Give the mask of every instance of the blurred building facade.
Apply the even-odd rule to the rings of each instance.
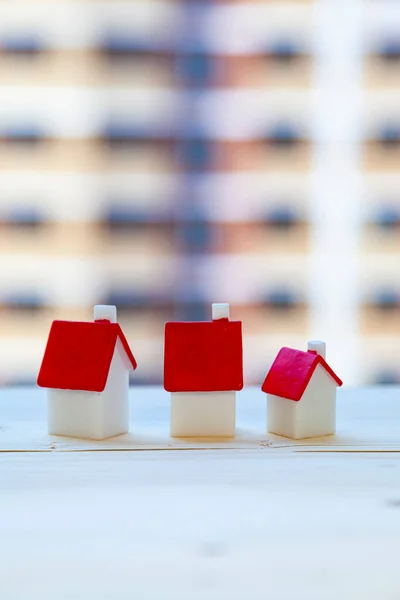
[[[2,0],[0,6],[0,379],[4,385],[34,381],[52,319],[90,319],[94,303],[114,303],[139,363],[135,382],[161,383],[164,321],[210,319],[211,301],[230,301],[233,317],[244,321],[246,381],[259,383],[281,345],[304,347],[309,336],[327,340],[330,361],[347,383],[400,382],[400,271],[399,267],[400,227],[400,102],[400,6],[391,1],[359,0],[343,3],[336,0],[237,0],[192,2],[180,0],[80,0],[70,1]]]

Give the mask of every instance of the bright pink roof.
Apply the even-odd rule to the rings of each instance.
[[[137,364],[119,324],[106,322],[82,322],[54,321],[51,328],[43,360],[38,378],[38,385],[45,388],[99,392],[104,391],[107,382],[109,371],[117,340],[119,337],[133,370],[137,368]]]
[[[242,327],[242,323],[225,319],[221,319],[210,322],[170,322],[165,325],[164,386],[167,391],[172,392],[236,391],[243,388]]]
[[[274,395],[296,401],[300,400],[317,366],[321,364],[339,387],[343,383],[337,376],[322,357],[313,351],[306,352],[285,347],[280,350],[277,356],[267,375],[262,387],[262,391],[271,395]]]

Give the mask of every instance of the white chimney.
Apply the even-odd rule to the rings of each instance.
[[[326,343],[322,341],[318,340],[312,340],[308,341],[308,351],[313,351],[324,358],[325,360],[326,356]]]
[[[116,306],[110,305],[96,305],[94,308],[94,321],[108,321],[111,323],[117,323],[117,311]]]
[[[230,314],[229,303],[216,303],[212,304],[212,320],[214,321],[222,319],[229,319]]]

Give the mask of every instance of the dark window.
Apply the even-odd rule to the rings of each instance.
[[[21,126],[17,127],[9,128],[2,133],[0,137],[8,144],[19,145],[36,145],[45,140],[43,133],[37,128],[28,126],[26,127]]]
[[[190,9],[196,9],[198,10],[205,6],[211,5],[216,1],[214,0],[183,0],[183,4],[186,4],[189,8]]]
[[[101,303],[113,305],[117,306],[118,313],[122,321],[126,318],[141,314],[146,311],[151,311],[152,314],[162,315],[165,320],[171,320],[173,309],[172,302],[169,298],[152,294],[145,291],[142,292],[131,287],[125,288],[121,288],[112,290],[101,299]]]
[[[182,321],[208,321],[210,317],[210,308],[209,303],[199,300],[194,299],[190,301],[186,301],[182,302],[177,305],[177,320]]]
[[[268,55],[276,62],[282,65],[290,65],[294,63],[301,55],[295,44],[288,41],[283,41],[273,45]]]
[[[201,138],[192,138],[180,142],[178,146],[178,155],[180,164],[190,170],[200,170],[205,169],[209,166],[211,159],[211,152],[212,146],[208,140]]]
[[[138,147],[150,144],[152,141],[149,134],[129,124],[112,124],[104,128],[102,135],[100,136],[102,141],[111,148],[121,148],[138,146]]]
[[[15,210],[10,213],[5,219],[8,226],[18,229],[35,230],[42,226],[44,222],[40,214],[39,214],[34,210],[27,209],[25,210]]]
[[[110,208],[102,220],[107,230],[113,233],[121,233],[125,231],[132,231],[142,229],[147,223],[145,215],[136,211],[132,208],[128,207],[121,207],[115,206]]]
[[[278,230],[285,231],[291,230],[298,225],[300,221],[297,216],[291,208],[285,207],[279,207],[272,210],[267,214],[265,221],[266,224]]]
[[[379,310],[383,312],[392,312],[398,309],[400,305],[400,301],[399,294],[395,291],[385,290],[378,293],[373,301],[373,305]]]
[[[204,221],[191,221],[177,224],[178,241],[184,245],[187,250],[192,251],[198,251],[200,252],[208,249],[210,242],[210,235],[211,231],[210,224]]]
[[[298,144],[301,140],[300,136],[294,127],[289,124],[282,123],[278,125],[270,131],[267,137],[267,141],[272,145],[278,148],[285,148],[292,147]]]
[[[36,39],[28,37],[22,36],[11,37],[7,38],[0,41],[0,50],[4,53],[9,55],[18,56],[24,58],[28,58],[37,56],[43,49],[41,43]]]
[[[146,57],[150,55],[150,49],[133,38],[114,35],[107,37],[100,43],[99,48],[100,52],[106,57],[112,60],[139,59]]]
[[[27,312],[31,313],[36,312],[44,308],[43,300],[33,293],[31,294],[25,294],[11,295],[3,299],[2,303],[7,309],[12,310]]]
[[[383,146],[388,149],[395,148],[399,145],[400,141],[400,126],[396,124],[392,124],[382,128],[382,129],[378,135],[377,139],[379,143]]]
[[[116,305],[119,311],[125,312],[135,310],[147,308],[151,303],[151,299],[147,295],[136,292],[129,290],[117,290],[109,293],[107,297],[104,300],[104,304]]]
[[[400,383],[400,373],[393,371],[389,370],[385,370],[376,374],[373,379],[372,384],[379,385],[391,385]]]
[[[184,54],[183,54],[176,59],[176,70],[178,75],[186,84],[194,86],[202,86],[208,83],[211,75],[212,67],[212,58],[204,52],[196,51],[190,51]]]
[[[389,64],[400,64],[400,43],[395,40],[386,43],[382,47],[378,52],[379,57],[385,62]]]
[[[20,376],[22,377],[16,377],[12,379],[5,382],[8,388],[9,387],[29,387],[31,388],[36,386],[37,382],[36,378],[32,378],[26,377]],[[1,382],[4,383],[4,381]]]
[[[153,385],[153,386],[157,385],[158,386],[163,385],[163,376],[162,372],[158,373],[155,373],[154,370],[150,373],[144,374],[140,372],[140,369],[138,369],[130,373],[129,378],[129,384],[132,386],[142,386],[144,385],[149,386]],[[165,417],[168,418],[168,412]]]
[[[386,207],[381,209],[374,219],[375,224],[380,228],[387,231],[394,230],[398,228],[400,224],[400,210],[394,207]]]
[[[290,291],[286,290],[275,290],[266,295],[264,299],[264,304],[268,307],[280,311],[286,311],[290,310],[298,305],[298,299],[295,294]]]

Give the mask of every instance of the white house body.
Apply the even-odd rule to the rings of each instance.
[[[268,432],[294,439],[300,439],[334,434],[336,429],[336,383],[321,365],[318,365],[313,374],[300,401],[295,401],[273,395],[267,394],[267,428]]]
[[[235,433],[236,411],[236,391],[230,391],[228,392],[175,392],[171,393],[171,437],[233,437]]]
[[[80,391],[57,389],[47,389],[48,417],[48,434],[98,440],[104,439],[128,432],[129,428],[129,378],[130,364],[120,340],[117,339],[106,386],[103,392]]]

